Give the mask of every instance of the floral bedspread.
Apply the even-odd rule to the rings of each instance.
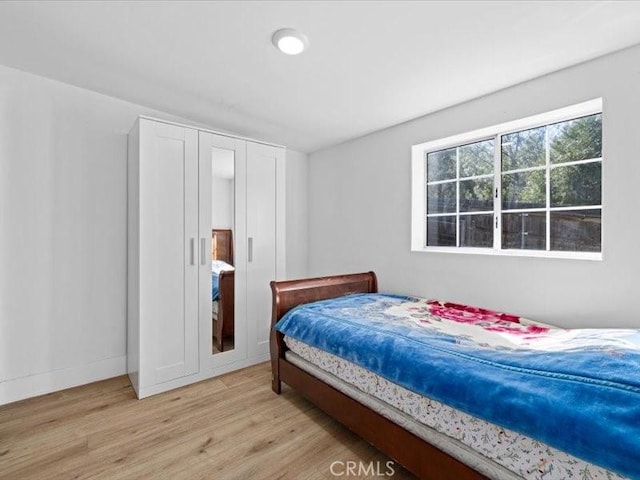
[[[354,363],[414,392],[444,403],[467,413],[526,435],[597,465],[631,478],[640,478],[640,329],[561,329],[515,316],[457,304],[429,301],[413,297],[378,294],[358,294],[300,306],[292,310],[279,321],[276,328],[286,335]]]
[[[640,350],[640,330],[628,329],[565,329],[537,322],[513,315],[465,305],[417,298],[388,308],[385,313],[398,317],[399,322],[403,319],[411,319],[419,325],[444,333],[460,336],[461,340],[468,339],[479,345],[496,348],[518,349],[544,351],[565,351],[588,348],[605,349],[625,349]]]

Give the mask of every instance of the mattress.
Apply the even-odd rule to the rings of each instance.
[[[574,478],[603,479],[619,479],[623,477],[521,434],[477,418],[437,401],[415,393],[349,361],[289,337],[285,336],[285,342],[293,354],[287,357],[291,362],[380,413],[454,457],[489,477],[497,479],[511,479],[518,478],[546,480]]]

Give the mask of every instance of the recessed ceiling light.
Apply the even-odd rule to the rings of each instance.
[[[292,28],[284,28],[275,32],[272,37],[272,43],[282,52],[289,55],[296,55],[303,52],[308,46],[309,42],[307,37],[303,34]]]

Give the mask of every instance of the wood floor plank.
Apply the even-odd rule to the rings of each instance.
[[[395,475],[385,476],[387,457],[353,434],[284,385],[282,395],[275,395],[270,389],[270,366],[266,363],[138,401],[126,376],[119,377],[31,399],[0,407],[0,478],[13,480],[56,479],[92,480],[96,479],[239,480],[363,478],[385,478],[408,479],[414,478],[395,463]],[[361,475],[344,475],[347,462],[361,463],[368,473]]]

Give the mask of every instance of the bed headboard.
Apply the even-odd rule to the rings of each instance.
[[[285,358],[285,353],[287,349],[282,333],[275,330],[273,326],[287,311],[300,304],[333,298],[354,293],[377,293],[377,280],[374,272],[362,273],[284,281],[272,281],[270,284],[272,291],[272,327],[270,331],[270,353],[272,365],[272,389],[277,393],[281,392],[280,369],[280,360]]]
[[[230,265],[234,265],[233,244],[233,237],[231,229],[213,229],[212,232],[212,253],[211,251],[212,260],[222,260]]]
[[[377,293],[377,281],[375,273],[371,271],[364,273],[339,275],[286,281],[271,281],[271,287],[273,296],[272,313],[272,324],[276,323],[285,313],[297,305],[346,295],[354,293]]]

